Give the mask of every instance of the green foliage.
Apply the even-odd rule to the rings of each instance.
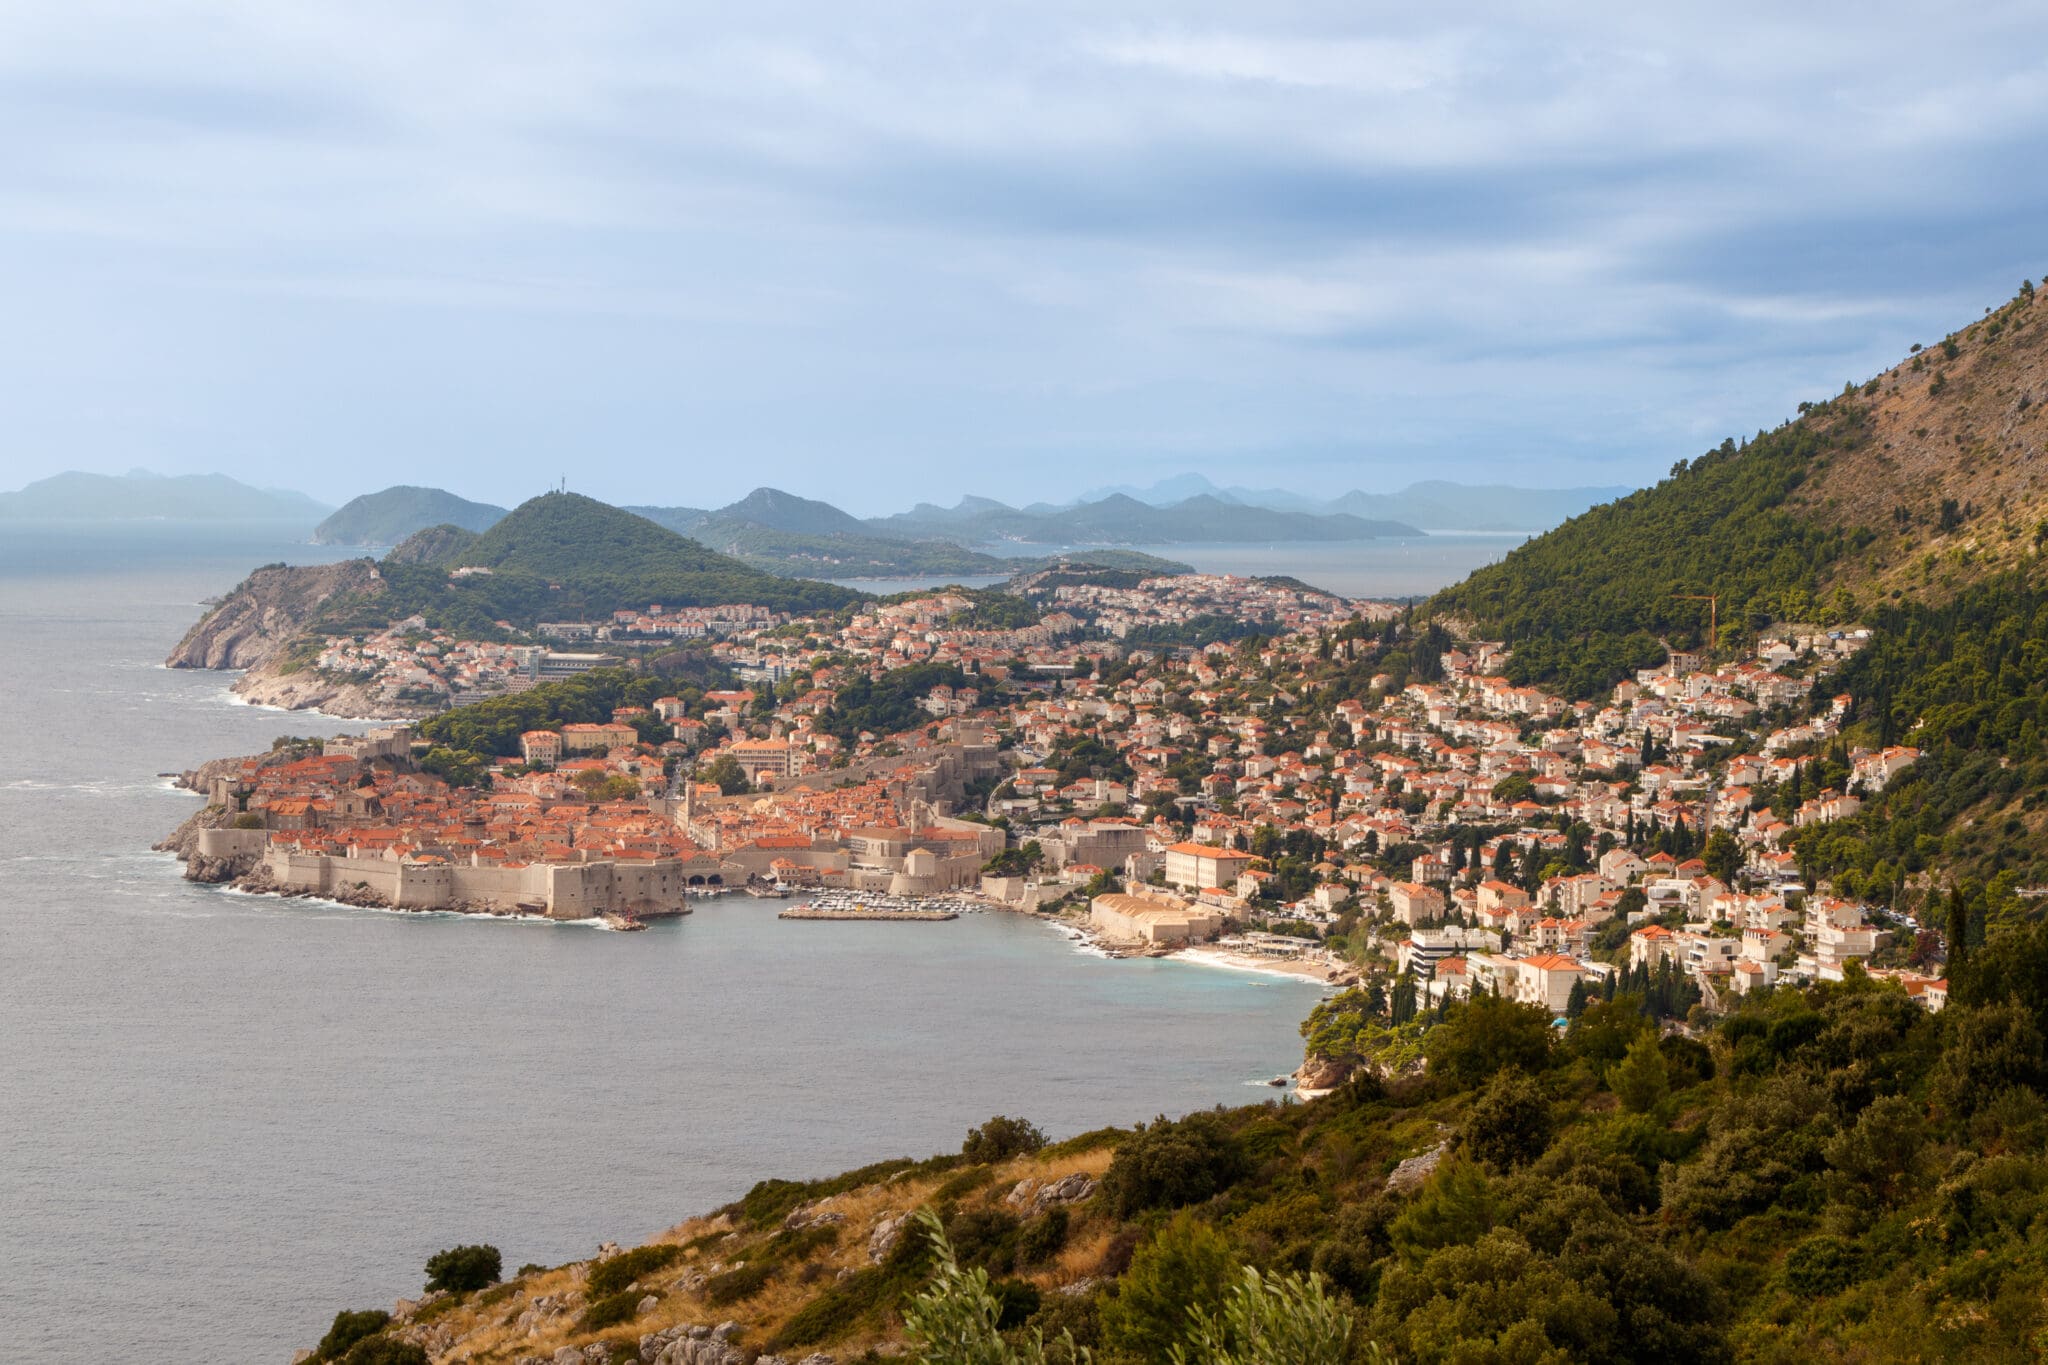
[[[456,553],[463,564],[491,567],[494,573],[451,580],[495,604],[502,600],[500,584],[523,579],[579,591],[586,615],[608,614],[610,610],[652,602],[688,606],[747,603],[783,610],[830,610],[857,600],[859,594],[827,584],[782,578],[756,570],[631,513],[576,494],[551,492],[521,505]]]
[[[1320,1275],[1267,1275],[1247,1266],[1239,1283],[1231,1289],[1219,1313],[1212,1314],[1198,1307],[1185,1349],[1175,1345],[1170,1356],[1176,1365],[1339,1365],[1348,1359],[1347,1350],[1355,1324],[1348,1312],[1326,1293]]]
[[[879,737],[914,729],[930,722],[932,717],[920,707],[932,688],[943,685],[959,688],[970,681],[958,667],[942,664],[919,664],[887,672],[878,679],[858,676],[837,691],[833,706],[819,722],[819,727],[849,745],[865,730]]]
[[[1016,848],[1005,848],[990,858],[983,866],[981,870],[984,875],[996,877],[1020,877],[1028,875],[1042,864],[1044,856],[1042,847],[1037,840],[1031,840]]]
[[[577,1323],[579,1329],[585,1331],[599,1331],[632,1320],[638,1316],[638,1304],[646,1296],[642,1291],[625,1290],[600,1298],[594,1298],[579,1316]]]
[[[935,1252],[936,1268],[928,1286],[903,1307],[905,1335],[911,1349],[911,1359],[926,1365],[1045,1365],[1049,1358],[1041,1336],[1034,1335],[1020,1345],[1013,1345],[1001,1335],[1005,1304],[982,1269],[963,1270],[936,1216],[925,1210],[917,1215]],[[1069,1342],[1064,1352],[1055,1351],[1054,1357],[1073,1362],[1077,1355]]]
[[[1608,1070],[1607,1083],[1628,1111],[1638,1113],[1654,1109],[1670,1091],[1668,1064],[1654,1032],[1645,1030],[1633,1042],[1622,1060]]]
[[[772,1263],[756,1261],[709,1278],[700,1292],[707,1305],[724,1307],[750,1298],[764,1287],[776,1268]]]
[[[341,1359],[344,1365],[430,1365],[430,1358],[422,1347],[386,1336],[376,1335],[361,1340]]]
[[[978,1127],[969,1130],[962,1148],[962,1158],[971,1163],[995,1163],[1036,1152],[1046,1145],[1046,1135],[1028,1120],[997,1115]]]
[[[656,699],[676,691],[677,678],[661,673],[641,674],[622,669],[599,669],[557,682],[543,683],[529,690],[469,703],[420,722],[421,737],[454,752],[487,756],[510,756],[519,753],[519,736],[529,730],[558,728],[567,723],[609,723],[615,707],[650,706]],[[730,682],[729,672],[710,679],[715,683]]]
[[[879,1182],[900,1172],[916,1169],[932,1170],[949,1169],[958,1163],[958,1157],[952,1157],[919,1163],[905,1157],[876,1163],[821,1180],[802,1182],[774,1179],[759,1181],[740,1201],[719,1210],[755,1228],[766,1228],[778,1223],[799,1204],[816,1201],[865,1185]]]
[[[1195,1313],[1219,1305],[1238,1271],[1227,1241],[1209,1225],[1183,1212],[1164,1226],[1153,1239],[1139,1248],[1121,1279],[1116,1296],[1103,1304],[1101,1315],[1104,1343],[1141,1360],[1164,1360],[1190,1340],[1198,1321]]]
[[[1874,617],[1874,639],[1842,668],[1839,685],[1857,699],[1853,718],[1876,744],[1910,743],[1924,755],[1851,819],[1802,829],[1796,845],[1803,867],[1848,892],[1891,903],[1908,878],[1937,866],[1952,872],[1956,883],[1970,883],[1963,911],[1977,922],[1978,939],[1989,921],[2022,918],[2027,910],[2009,890],[2015,885],[2048,883],[2048,841],[2026,837],[2025,811],[2041,803],[2048,781],[2048,584],[2034,576],[1996,579],[1967,590],[1945,604],[1887,607]],[[2002,892],[1992,885],[2000,872],[2010,874]]]
[[[1392,1025],[1384,1008],[1384,989],[1371,987],[1352,987],[1315,1006],[1300,1028],[1308,1054],[1368,1066],[1387,1074],[1398,1073],[1422,1058],[1423,1022],[1414,1020]]]
[[[591,1267],[585,1285],[586,1294],[593,1299],[616,1294],[632,1285],[638,1279],[672,1265],[683,1254],[683,1247],[673,1244],[650,1244],[625,1251],[615,1256],[601,1260]]]
[[[1820,600],[1823,574],[1840,559],[1867,542],[1870,533],[1827,528],[1787,505],[1816,466],[1867,441],[1867,418],[1850,404],[1822,404],[1809,416],[1756,438],[1740,449],[1730,440],[1653,487],[1587,511],[1435,596],[1429,610],[1470,620],[1483,632],[1503,634],[1514,650],[1506,673],[1515,684],[1551,684],[1573,697],[1592,697],[1639,668],[1654,666],[1666,657],[1658,638],[1697,643],[1707,627],[1706,603],[1682,600],[1680,595],[1719,595],[1719,619],[1743,629],[1777,619],[1827,619],[1833,609]]]
[[[1476,1158],[1505,1171],[1540,1158],[1552,1139],[1553,1127],[1549,1100],[1541,1086],[1524,1072],[1509,1069],[1497,1072],[1476,1100],[1468,1116],[1462,1135],[1464,1149]]]
[[[1432,1071],[1463,1087],[1478,1086],[1503,1068],[1516,1068],[1533,1074],[1544,1069],[1549,1059],[1553,1039],[1547,1012],[1535,1006],[1516,1003],[1492,995],[1477,994],[1471,999],[1453,1007],[1445,1019],[1427,1032],[1422,1043]]]
[[[1124,1217],[1148,1209],[1170,1209],[1201,1202],[1221,1192],[1244,1173],[1246,1163],[1233,1137],[1217,1113],[1198,1112],[1173,1123],[1162,1117],[1148,1127],[1141,1127],[1117,1150],[1101,1182],[1100,1195],[1115,1213]]]
[[[429,1292],[444,1290],[454,1293],[465,1293],[484,1288],[498,1280],[502,1269],[502,1259],[497,1248],[484,1244],[458,1246],[442,1251],[429,1258],[425,1266],[426,1288]]]
[[[330,1328],[316,1346],[314,1360],[329,1361],[341,1359],[356,1343],[383,1330],[391,1321],[390,1314],[380,1310],[338,1311]]]
[[[751,784],[744,769],[731,754],[720,754],[696,776],[698,781],[715,784],[723,795],[729,796],[744,793],[751,789]]]

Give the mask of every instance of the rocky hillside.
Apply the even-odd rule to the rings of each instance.
[[[363,559],[316,566],[268,565],[254,572],[187,632],[165,661],[172,668],[247,669],[267,664],[280,655],[331,603],[343,599],[374,599],[384,591],[382,575],[374,562]]]

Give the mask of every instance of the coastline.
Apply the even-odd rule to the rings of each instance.
[[[1168,960],[1215,968],[1287,979],[1318,986],[1329,986],[1350,975],[1349,969],[1341,965],[1326,965],[1298,960],[1263,958],[1206,946],[1182,948],[1165,956]]]

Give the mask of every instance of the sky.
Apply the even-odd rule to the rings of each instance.
[[[1021,502],[1181,474],[1330,495],[1435,477],[1544,486],[1642,484],[1730,435],[1757,431],[1975,317],[2048,268],[2048,52],[2035,3],[1393,6],[1287,3],[626,3],[0,1],[0,488],[68,469],[220,472],[334,501],[402,481],[510,504],[556,483],[616,502],[717,505],[767,483],[870,514],[974,493]]]

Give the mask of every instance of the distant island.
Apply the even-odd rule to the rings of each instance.
[[[473,502],[437,488],[400,485],[356,497],[322,521],[313,532],[312,541],[317,544],[352,546],[393,546],[426,527],[447,524],[478,533],[488,529],[506,515],[507,509],[489,504]]]
[[[257,488],[220,474],[164,476],[137,469],[121,477],[73,471],[38,480],[17,491],[0,492],[0,520],[99,521],[169,520],[230,521],[274,521],[312,526],[332,509],[303,494],[286,490]]]

